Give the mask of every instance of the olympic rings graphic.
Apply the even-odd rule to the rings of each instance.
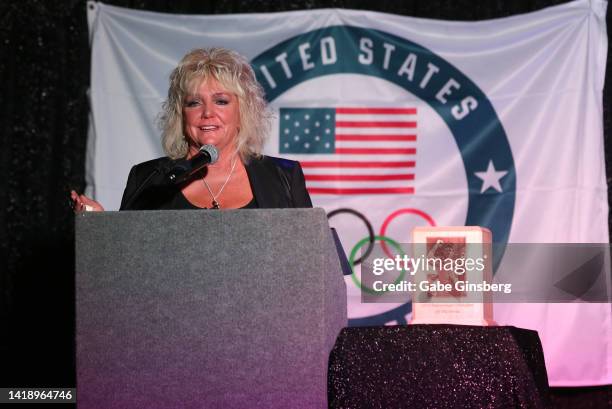
[[[371,224],[367,218],[361,213],[353,209],[347,208],[340,208],[332,211],[327,214],[328,220],[337,215],[342,213],[346,213],[351,214],[359,218],[365,224],[368,231],[368,235],[367,239],[369,240],[368,246],[363,255],[359,258],[350,263],[352,270],[352,266],[360,264],[363,260],[369,256],[373,249],[374,244],[375,240],[375,235],[374,230]]]
[[[361,213],[353,209],[347,208],[339,208],[328,213],[328,221],[332,217],[338,214],[345,213],[351,214],[359,218],[366,226],[368,230],[368,236],[362,239],[355,245],[351,251],[349,259],[349,264],[352,273],[351,278],[355,285],[362,291],[368,292],[370,294],[382,295],[381,292],[376,292],[362,284],[355,274],[354,267],[359,264],[369,256],[373,249],[376,240],[380,241],[384,251],[389,257],[393,257],[390,252],[387,243],[396,248],[403,255],[401,247],[397,242],[386,236],[386,233],[390,224],[394,219],[403,214],[412,214],[421,217],[431,226],[436,226],[435,220],[427,213],[418,209],[410,208],[403,208],[395,211],[385,218],[380,230],[380,234],[376,236],[369,220]],[[407,324],[406,315],[411,313],[413,304],[410,301],[386,312],[372,316],[349,319],[349,326],[378,325],[386,322],[395,320],[398,324]],[[355,257],[359,249],[365,245],[366,241],[368,242],[368,247],[361,257],[357,259]],[[403,270],[395,283],[398,283],[404,276]]]
[[[351,278],[355,285],[361,289],[361,291],[364,291],[370,294],[379,296],[385,293],[387,291],[377,291],[372,289],[361,283],[361,282],[357,277],[353,268],[354,264],[354,258],[356,255],[358,250],[368,241],[369,241],[369,237],[365,237],[358,242],[353,248],[350,254],[349,259],[349,264],[351,268]],[[387,242],[390,244],[402,255],[404,254],[400,244],[390,238],[383,236],[374,236],[374,239],[383,242]],[[405,274],[405,270],[401,270],[401,272],[397,279],[395,280],[394,284],[398,284],[403,278]],[[369,247],[373,247],[373,242],[369,242]]]
[[[393,258],[394,256],[389,249],[387,243],[396,249],[400,255],[404,256],[404,252],[399,243],[385,235],[391,221],[400,215],[405,214],[412,214],[422,217],[430,226],[435,226],[436,224],[433,218],[425,212],[418,209],[410,208],[403,208],[395,211],[388,216],[386,218],[382,224],[379,236],[375,235],[372,225],[366,217],[361,213],[353,209],[347,208],[340,208],[329,212],[327,216],[328,220],[337,214],[346,213],[354,215],[364,222],[368,231],[368,235],[360,240],[352,249],[349,258],[349,264],[352,273],[351,278],[355,285],[361,290],[373,295],[382,295],[384,292],[374,290],[361,283],[354,271],[353,267],[361,263],[370,255],[377,240],[381,242],[381,246],[388,257]],[[367,247],[362,256],[356,259],[357,252],[367,243]],[[394,284],[400,283],[406,273],[403,269]]]

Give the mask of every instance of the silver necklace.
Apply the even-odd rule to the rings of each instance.
[[[220,206],[217,200],[216,200],[221,194],[231,177],[235,168],[237,160],[237,156],[235,156],[229,173],[225,181],[222,185],[217,194],[213,194],[213,193],[210,187],[204,178],[202,178],[202,180],[204,184],[212,198],[212,209],[220,209]]]

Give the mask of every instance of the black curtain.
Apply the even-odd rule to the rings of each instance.
[[[0,173],[0,354],[0,386],[69,386],[75,383],[74,364],[73,216],[68,206],[68,189],[83,190],[88,110],[89,65],[90,61],[85,0],[2,0],[0,4]],[[537,10],[566,0],[380,0],[376,1],[320,0],[283,1],[263,0],[202,1],[196,0],[107,0],[107,4],[153,11],[190,14],[207,14],[265,12],[320,8],[346,8],[372,10],[409,16],[453,20],[475,20],[497,18]],[[604,94],[604,120],[607,179],[610,184],[610,106],[609,75],[607,70]],[[612,405],[612,392],[609,388],[600,396],[601,402]],[[563,391],[566,397],[582,401],[573,391]]]

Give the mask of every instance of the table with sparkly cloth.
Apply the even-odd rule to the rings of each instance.
[[[330,408],[541,408],[550,407],[547,376],[541,343],[537,332],[509,326],[411,325],[407,326],[359,327],[344,328],[341,332],[330,355],[328,373],[328,402]]]

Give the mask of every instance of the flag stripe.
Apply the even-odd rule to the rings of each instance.
[[[412,155],[416,154],[416,148],[401,148],[397,149],[387,148],[336,148],[335,153],[338,154],[359,154],[363,155],[374,154],[403,154]]]
[[[305,181],[380,181],[403,180],[414,180],[414,174],[398,174],[376,175],[345,175],[313,174],[309,174],[305,175]]]
[[[380,161],[339,161],[300,161],[302,167],[305,168],[411,168],[415,167],[415,161],[380,162]]]
[[[416,121],[416,115],[404,115],[388,114],[384,115],[380,114],[335,114],[335,121],[379,121],[379,122],[386,121],[392,121],[396,122],[403,121]]]
[[[331,194],[338,195],[347,194],[345,195],[354,194],[414,194],[414,188],[410,187],[405,187],[403,188],[306,188],[310,194]]]
[[[417,113],[417,108],[361,108],[345,107],[341,107],[336,109],[336,113],[339,114],[409,114],[413,115]]]
[[[336,140],[339,141],[416,141],[416,135],[412,134],[408,135],[394,135],[372,134],[363,135],[357,134],[336,134]]]
[[[407,135],[416,134],[417,129],[413,128],[399,128],[395,127],[383,128],[357,127],[351,128],[336,128],[336,134],[367,135]]]
[[[336,121],[336,128],[349,127],[360,127],[360,128],[364,127],[397,128],[416,128],[417,124],[416,121],[397,121],[393,122],[389,121]]]
[[[336,140],[334,148],[334,151],[340,148],[370,148],[383,149],[381,148],[390,149],[404,149],[412,147],[416,147],[415,142],[403,141],[346,141],[342,140],[340,141]],[[387,160],[393,160],[388,158],[384,158]]]

